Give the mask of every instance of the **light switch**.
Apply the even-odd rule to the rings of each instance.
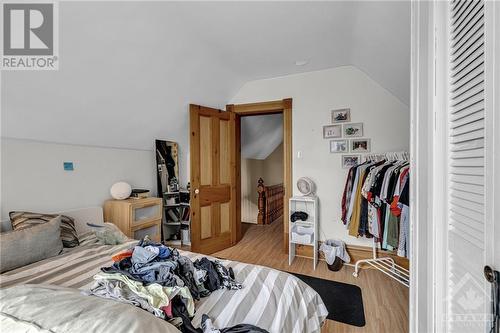
[[[73,171],[74,169],[74,167],[73,162],[63,162],[63,166],[65,171]]]
[[[302,158],[302,151],[298,151],[297,154],[297,158],[300,159]]]

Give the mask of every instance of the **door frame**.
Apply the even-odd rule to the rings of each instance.
[[[263,115],[283,113],[283,179],[284,188],[283,213],[283,226],[284,230],[283,237],[283,248],[284,252],[288,252],[288,223],[285,222],[289,220],[289,200],[292,196],[292,156],[293,152],[292,145],[292,98],[286,98],[286,99],[264,102],[241,104],[230,104],[226,106],[226,110],[236,114],[236,135],[235,139],[236,155],[235,163],[236,171],[236,224],[236,229],[237,241],[241,240],[242,236],[241,231],[241,140],[241,117],[246,116]]]
[[[412,171],[410,175],[410,208],[410,235],[411,239],[410,256],[409,332],[436,332],[436,296],[435,277],[436,267],[435,258],[439,255],[434,247],[437,243],[433,232],[437,226],[436,220],[433,215],[434,200],[438,200],[438,196],[433,191],[434,172],[436,163],[434,159],[435,128],[436,124],[434,97],[436,65],[435,60],[436,49],[435,44],[436,33],[435,29],[436,15],[435,1],[416,1],[411,3],[411,62],[410,143],[410,162]]]

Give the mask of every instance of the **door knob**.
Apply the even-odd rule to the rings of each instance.
[[[200,192],[198,188],[194,190],[195,195],[196,194],[200,194],[198,193]]]
[[[484,275],[487,281],[492,284],[491,293],[491,304],[492,302],[491,310],[492,314],[491,321],[491,328],[490,332],[495,333],[499,333],[500,317],[500,307],[499,303],[500,299],[500,272],[493,269],[489,266],[484,266]]]

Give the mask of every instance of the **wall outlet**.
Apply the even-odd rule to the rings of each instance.
[[[65,171],[73,171],[74,169],[74,167],[73,162],[63,162],[63,167]]]

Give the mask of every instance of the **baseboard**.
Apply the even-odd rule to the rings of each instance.
[[[351,263],[354,264],[358,260],[365,259],[369,259],[373,257],[373,251],[372,247],[361,246],[353,245],[346,245],[347,252],[348,252],[351,258]],[[403,257],[399,257],[396,253],[391,251],[377,250],[377,257],[389,257],[393,259],[399,265],[409,270],[409,260]],[[313,247],[305,245],[296,245],[296,255],[301,257],[312,258],[313,256]],[[324,256],[320,250],[319,257],[320,260],[324,260]]]

